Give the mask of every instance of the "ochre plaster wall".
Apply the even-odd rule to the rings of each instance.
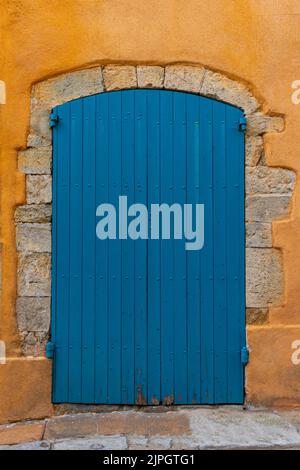
[[[269,325],[248,327],[248,339],[251,350],[251,359],[247,371],[247,402],[268,405],[300,405],[300,367],[291,363],[291,343],[300,337],[299,304],[300,300],[300,215],[298,169],[300,165],[300,107],[291,102],[291,83],[299,78],[300,4],[298,0],[211,0],[204,2],[191,0],[0,0],[1,41],[0,60],[0,79],[6,81],[7,103],[0,106],[1,178],[1,235],[3,272],[0,323],[0,339],[6,342],[8,363],[0,366],[0,421],[40,417],[52,413],[50,398],[51,369],[48,361],[23,359],[20,352],[15,313],[16,283],[16,259],[14,213],[16,205],[25,203],[25,178],[16,168],[17,151],[26,147],[29,122],[30,93],[33,83],[63,72],[99,64],[116,63],[133,64],[164,64],[180,62],[203,65],[249,84],[253,92],[264,103],[265,110],[285,115],[286,129],[281,133],[268,135],[265,142],[268,165],[291,168],[297,172],[297,183],[289,219],[273,224],[273,243],[283,251],[285,290],[281,305],[270,309]]]

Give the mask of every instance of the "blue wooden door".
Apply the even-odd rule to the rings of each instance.
[[[55,346],[53,388],[53,402],[113,404],[193,404],[242,403],[244,398],[244,373],[240,350],[245,346],[244,205],[244,135],[239,130],[239,120],[244,114],[233,106],[195,95],[163,90],[130,90],[100,94],[69,102],[53,109],[59,120],[53,129],[54,148],[53,159],[53,265],[52,288],[52,340]],[[121,239],[119,227],[115,238],[103,240],[96,237],[97,207],[104,202],[118,207],[120,194],[127,197],[128,207],[136,202],[149,208],[151,204],[204,204],[204,244],[201,250],[186,250],[184,238],[154,239]],[[149,232],[152,223],[149,216]]]

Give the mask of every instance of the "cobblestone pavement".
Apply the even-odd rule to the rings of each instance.
[[[233,406],[188,408],[178,408],[167,411],[159,407],[138,410],[69,414],[54,417],[40,421],[21,422],[0,426],[0,450],[74,450],[78,449],[105,450],[145,450],[182,449],[188,450],[199,449],[270,449],[291,448],[300,450],[300,410],[284,411],[256,410],[246,410],[241,407]]]

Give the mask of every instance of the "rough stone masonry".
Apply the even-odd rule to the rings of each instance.
[[[283,290],[283,275],[281,251],[272,246],[272,220],[287,218],[296,176],[292,171],[282,168],[272,168],[267,166],[264,154],[264,134],[271,132],[281,132],[284,128],[283,117],[264,114],[258,101],[244,84],[199,66],[184,65],[148,66],[107,65],[67,73],[35,84],[32,88],[30,130],[26,149],[19,152],[18,159],[18,170],[26,174],[26,204],[17,208],[15,214],[17,252],[18,250],[17,317],[24,355],[42,356],[49,333],[50,320],[51,244],[51,213],[52,193],[51,189],[52,145],[52,137],[49,125],[49,115],[52,107],[77,98],[108,91],[135,88],[151,88],[175,90],[196,93],[232,104],[244,110],[247,120],[245,173],[246,177],[246,302],[248,323],[260,325],[268,321],[268,306],[280,303]]]

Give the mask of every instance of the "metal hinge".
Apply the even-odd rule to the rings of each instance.
[[[241,363],[244,365],[248,364],[249,360],[249,351],[247,346],[245,346],[241,348]]]
[[[245,117],[241,117],[239,120],[239,131],[241,132],[245,132],[247,128],[247,122]]]
[[[48,359],[52,359],[54,356],[55,349],[55,345],[52,341],[48,341],[46,345],[46,358]]]
[[[53,128],[58,123],[59,119],[59,118],[56,112],[52,112],[50,115],[50,128]]]

